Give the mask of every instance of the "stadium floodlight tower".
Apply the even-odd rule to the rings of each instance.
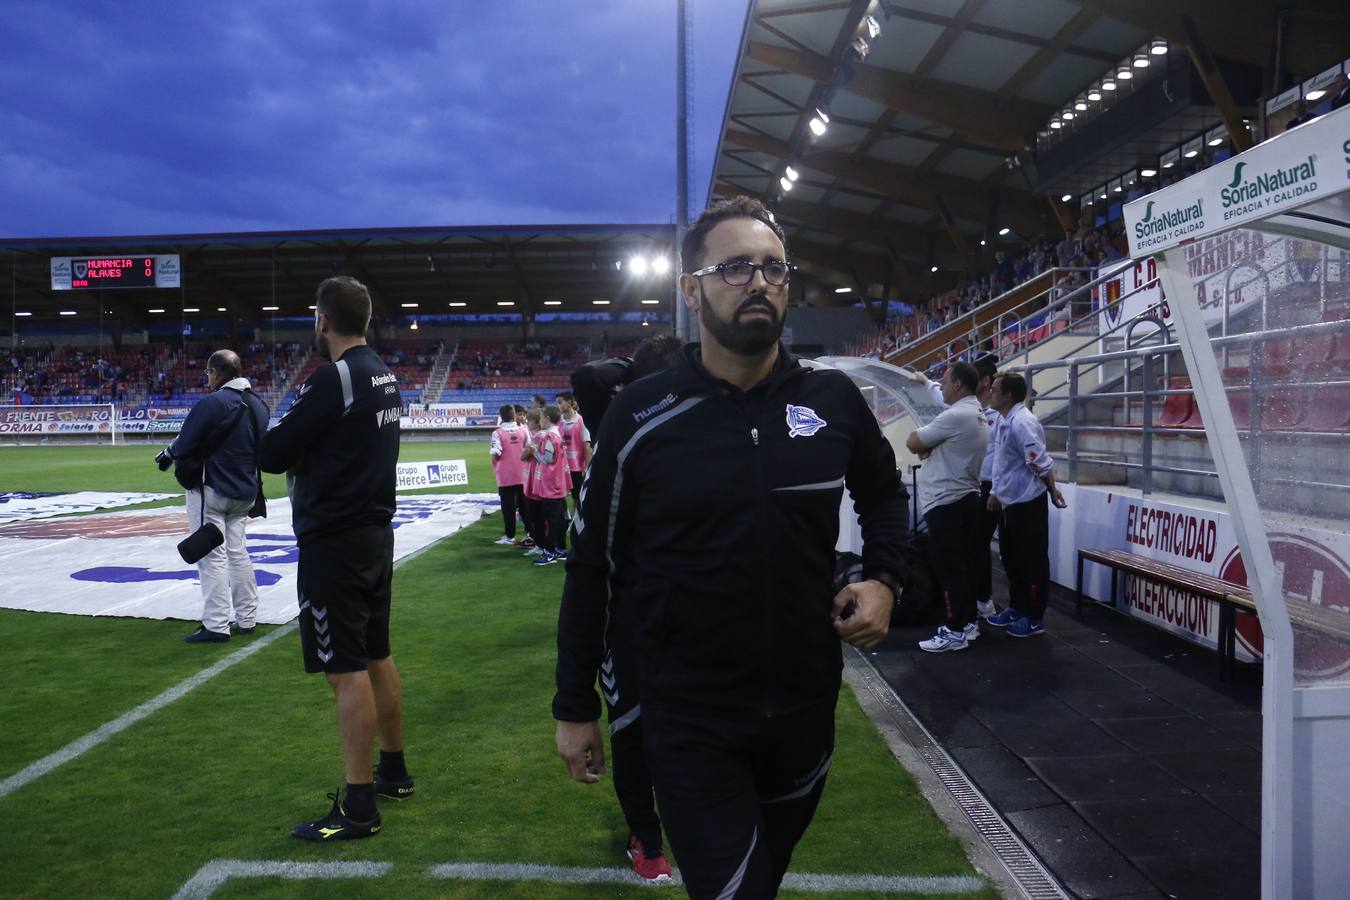
[[[1338,476],[1350,419],[1346,374],[1337,359],[1341,345],[1350,350],[1350,324],[1333,311],[1350,296],[1350,110],[1344,107],[1124,207],[1131,257],[1155,256],[1241,554],[1215,575],[1246,582],[1259,615],[1263,646],[1262,896],[1269,899],[1346,896],[1350,861],[1342,843],[1350,828],[1350,768],[1345,761],[1350,739],[1350,542],[1350,480]],[[1229,268],[1223,291],[1196,293],[1190,269],[1218,261]],[[1225,318],[1222,334],[1208,330],[1203,308],[1219,303],[1245,312]],[[1329,518],[1347,546],[1325,546]],[[1292,412],[1293,404],[1312,397],[1307,413]]]

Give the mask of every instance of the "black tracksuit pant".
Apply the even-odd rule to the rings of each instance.
[[[522,485],[514,485],[505,487],[499,487],[499,495],[504,525],[504,536],[514,539],[516,535],[516,528],[517,508],[519,507],[523,513],[523,504],[524,498]]]
[[[975,599],[979,601],[990,600],[992,596],[992,552],[990,544],[999,522],[1000,513],[988,511],[987,503],[993,483],[986,481],[980,481],[980,516],[976,541],[978,546],[974,561],[974,585]]]
[[[662,852],[662,834],[643,742],[644,726],[635,677],[624,661],[628,658],[621,647],[612,649],[601,666],[600,681],[607,708],[610,736],[610,771],[616,795],[630,832],[640,840],[648,857]]]
[[[1039,496],[1023,503],[1003,507],[999,528],[1001,557],[1009,582],[1010,606],[1030,619],[1038,620],[1043,617],[1049,593],[1049,575],[1048,492],[1042,492]]]
[[[691,899],[731,897],[744,900],[774,897],[796,846],[812,819],[821,796],[834,749],[834,698],[794,712],[772,716],[715,716],[643,703],[646,752],[661,816]]]
[[[929,536],[928,553],[942,587],[947,627],[957,632],[976,619],[976,578],[977,558],[981,552],[988,558],[988,541],[981,547],[978,542],[982,522],[980,494],[972,492],[951,503],[931,508],[924,514]]]

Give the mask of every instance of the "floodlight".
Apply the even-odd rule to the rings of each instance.
[[[791,190],[793,186],[792,180],[785,176],[780,178],[780,186],[785,192]]]
[[[789,165],[785,168],[785,174],[787,178],[793,182],[796,182],[799,178],[799,173],[793,166]]]
[[[1150,49],[1150,54],[1156,56],[1165,55],[1168,51],[1168,46],[1166,40],[1156,39],[1151,42]]]
[[[1008,235],[1012,228],[1005,226],[999,230],[998,234],[1000,237]]]
[[[663,256],[658,256],[653,259],[651,265],[654,272],[659,275],[667,274],[670,270],[671,264],[669,259]]]
[[[648,260],[643,256],[637,255],[630,258],[629,263],[629,269],[632,274],[636,276],[641,276],[647,273],[649,266]]]
[[[1147,178],[1151,178],[1157,175],[1157,170],[1152,168],[1143,168],[1140,173],[1142,177]]]
[[[852,292],[852,288],[848,287],[838,287],[833,291],[837,294],[847,294]]]
[[[1061,202],[1069,202],[1071,199],[1071,195],[1066,193],[1061,196]]]

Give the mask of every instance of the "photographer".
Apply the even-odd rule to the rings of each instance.
[[[245,523],[260,494],[257,460],[257,444],[267,428],[270,412],[242,375],[240,358],[230,350],[218,350],[210,356],[205,373],[212,393],[198,402],[190,412],[177,439],[155,458],[162,472],[173,464],[176,477],[185,489],[190,533],[214,524],[225,540],[196,561],[204,599],[201,627],[184,638],[188,643],[216,643],[228,641],[231,633],[248,634],[254,633],[258,589],[245,542]]]

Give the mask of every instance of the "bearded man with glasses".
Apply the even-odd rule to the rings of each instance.
[[[781,343],[792,273],[782,231],[759,202],[742,196],[706,211],[688,231],[683,248],[682,298],[700,322],[701,343],[688,345],[679,365],[632,383],[613,401],[603,420],[585,483],[559,619],[557,689],[553,705],[558,749],[572,778],[593,783],[604,770],[596,679],[607,695],[637,688],[654,794],[691,897],[772,897],[819,802],[834,750],[834,718],[842,666],[840,639],[867,648],[884,639],[902,576],[906,513],[893,455],[861,393],[843,372],[806,368]],[[847,487],[863,528],[864,580],[835,593],[832,586],[843,493]],[[601,669],[611,648],[623,650],[636,672],[631,686]]]

